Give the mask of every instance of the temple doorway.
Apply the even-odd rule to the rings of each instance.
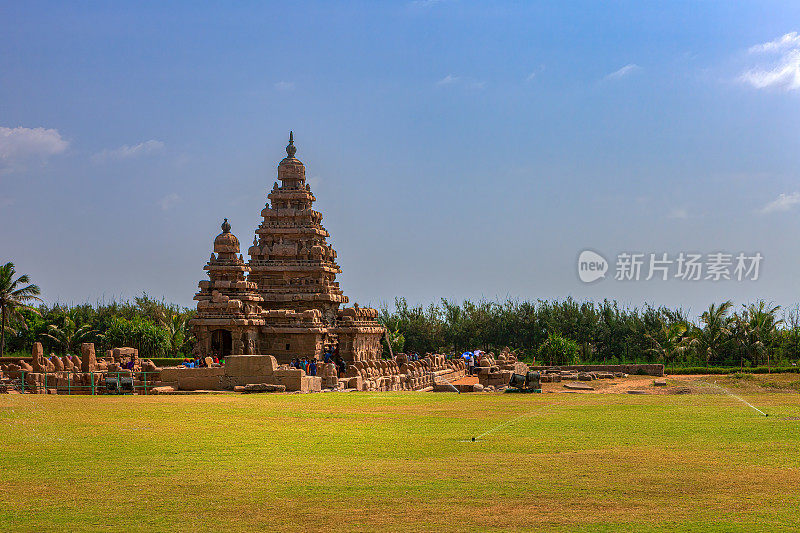
[[[211,350],[213,354],[220,358],[224,358],[231,354],[232,350],[232,336],[229,330],[218,329],[220,330],[214,330],[211,335]]]

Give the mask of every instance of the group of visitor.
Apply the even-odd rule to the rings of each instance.
[[[346,372],[347,366],[341,357],[339,353],[338,345],[336,345],[334,349],[329,348],[331,347],[326,348],[323,355],[323,359],[325,363],[334,363],[336,367],[339,376],[344,376]]]
[[[418,353],[414,352],[415,353],[411,353],[407,354],[407,359],[412,362],[414,361],[418,361],[420,360],[420,356]]]
[[[199,368],[208,366],[205,359],[201,358],[195,358],[193,359],[185,358],[181,365],[187,368]],[[220,360],[217,356],[212,356],[212,364],[216,366],[219,365],[224,365],[224,359]]]
[[[480,350],[476,350],[472,352],[464,352],[461,356],[464,360],[465,365],[467,368],[468,375],[473,375],[476,367],[480,366],[480,362],[484,354],[484,352]]]
[[[317,376],[317,364],[316,359],[311,359],[310,361],[304,357],[303,359],[295,358],[290,362],[290,367],[299,369],[304,370],[307,375],[312,376]]]

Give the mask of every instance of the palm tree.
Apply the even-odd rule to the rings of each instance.
[[[740,368],[743,368],[743,361],[746,356],[751,363],[756,363],[756,354],[759,348],[753,338],[753,332],[750,327],[750,323],[747,316],[746,312],[735,313],[732,318],[732,323],[731,334],[739,349],[740,363]]]
[[[706,362],[707,366],[712,359],[717,359],[725,344],[730,340],[732,320],[728,315],[733,306],[733,302],[729,300],[719,305],[711,304],[708,310],[701,315],[700,320],[705,327],[699,328],[695,328],[692,343],[693,346],[697,346],[701,352],[705,354]]]
[[[24,320],[20,314],[20,310],[29,310],[38,314],[36,310],[30,306],[28,302],[41,301],[38,297],[40,290],[38,286],[31,284],[28,275],[23,275],[14,280],[15,268],[11,261],[0,267],[0,357],[4,356],[6,329],[14,333],[9,324],[14,320],[21,320],[24,326]]]
[[[647,332],[646,337],[655,345],[648,350],[654,353],[667,365],[671,362],[673,362],[688,351],[691,346],[691,339],[689,331],[689,324],[685,321],[678,321],[670,323],[662,320],[662,326],[660,331],[659,340]]]
[[[67,312],[62,318],[59,325],[52,324],[48,325],[49,333],[42,334],[43,337],[52,341],[63,349],[66,354],[77,352],[77,348],[83,341],[92,336],[103,337],[92,329],[90,324],[84,324],[83,326],[77,327],[73,312]]]
[[[748,327],[758,353],[766,353],[767,359],[768,371],[771,371],[770,364],[770,348],[774,340],[778,325],[782,324],[785,321],[776,319],[780,306],[767,307],[767,304],[763,301],[759,301],[758,304],[752,304],[747,308]]]

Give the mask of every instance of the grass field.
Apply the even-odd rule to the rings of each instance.
[[[800,530],[800,421],[786,419],[800,416],[800,395],[789,392],[754,392],[746,382],[737,393],[771,415],[766,418],[724,394],[653,395],[637,396],[615,394],[469,395],[412,393],[336,393],[305,395],[245,395],[102,397],[0,395],[0,530],[29,531],[132,530],[491,530],[547,529],[577,531],[749,531]],[[497,428],[474,442],[469,439]]]

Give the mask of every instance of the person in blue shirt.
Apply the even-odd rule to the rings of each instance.
[[[317,371],[316,360],[312,359],[308,367],[308,374],[311,376],[315,376],[317,375]]]

